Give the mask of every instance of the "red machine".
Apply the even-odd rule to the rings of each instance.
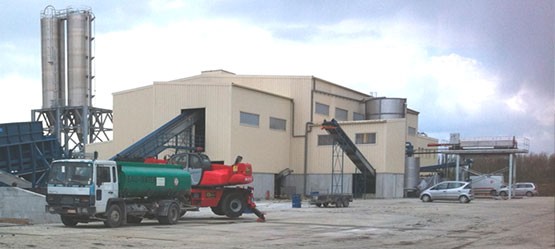
[[[174,155],[167,160],[148,158],[144,161],[147,163],[175,164],[182,165],[184,170],[188,171],[191,175],[192,181],[192,188],[190,197],[191,211],[202,207],[210,207],[215,215],[224,215],[232,218],[236,218],[242,215],[247,208],[253,211],[253,213],[259,217],[258,221],[265,221],[264,214],[257,209],[253,199],[253,187],[237,186],[251,183],[253,182],[252,171],[252,165],[248,163],[241,163],[242,157],[238,156],[234,164],[230,166],[218,163],[212,163],[207,155],[198,153],[184,153]]]

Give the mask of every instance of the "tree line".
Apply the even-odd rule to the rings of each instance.
[[[516,170],[515,182],[531,182],[535,183],[541,196],[555,196],[555,154],[539,153],[531,153],[527,154],[520,154],[512,158],[514,159]],[[509,179],[509,173],[508,169],[509,163],[509,155],[475,155],[465,159],[472,159],[473,162],[471,168],[476,171],[486,174],[505,169],[502,173],[506,183]]]

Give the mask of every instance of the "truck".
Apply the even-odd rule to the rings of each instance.
[[[193,153],[179,154],[169,160],[145,160],[148,162],[131,162],[115,160],[75,159],[56,160],[51,165],[47,180],[46,211],[55,214],[59,214],[64,225],[73,227],[80,223],[87,223],[100,220],[108,227],[117,227],[130,223],[139,224],[144,218],[157,220],[162,224],[176,224],[179,218],[189,211],[195,211],[202,207],[211,207],[215,214],[236,218],[242,215],[249,208],[259,217],[258,221],[265,221],[264,214],[257,209],[252,197],[253,188],[249,187],[242,187],[238,185],[252,182],[252,166],[237,159],[235,165],[211,164],[207,156]]]
[[[475,195],[486,195],[497,196],[501,188],[505,185],[503,179],[503,175],[481,175],[477,176],[469,176],[472,184],[472,189]]]

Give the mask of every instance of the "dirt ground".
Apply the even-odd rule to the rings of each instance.
[[[442,202],[424,203],[417,199],[367,200],[356,200],[347,208],[318,208],[303,202],[301,208],[292,208],[291,202],[276,202],[266,201],[258,203],[261,210],[267,213],[267,223],[258,223],[254,215],[247,214],[238,219],[233,220],[213,215],[209,209],[202,209],[198,212],[188,212],[177,225],[164,226],[151,219],[137,225],[130,225],[114,229],[105,228],[102,223],[79,224],[76,228],[65,227],[60,223],[40,225],[25,225],[6,223],[0,223],[0,248],[266,248],[308,248],[466,248],[555,248],[555,197],[534,197],[509,200],[477,199],[467,205],[456,202]]]

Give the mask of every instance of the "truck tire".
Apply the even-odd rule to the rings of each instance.
[[[222,209],[221,205],[217,205],[219,206],[211,207],[212,212],[217,215],[221,215],[219,216],[225,215],[225,214]]]
[[[343,206],[345,207],[349,207],[350,203],[351,202],[347,199],[344,199],[343,202]]]
[[[222,201],[222,210],[225,215],[230,218],[236,218],[242,215],[245,209],[246,205],[246,201],[243,193],[239,192],[231,192],[227,196],[226,195]]]
[[[78,222],[74,219],[68,216],[63,216],[62,214],[61,219],[62,223],[66,226],[70,227],[74,227],[76,226]]]
[[[175,202],[172,202],[169,206],[167,216],[159,216],[158,219],[159,223],[167,225],[172,225],[177,223],[180,216],[180,212],[179,207]]]
[[[343,201],[341,199],[337,199],[339,200],[336,200],[335,204],[336,208],[342,208],[343,206]]]
[[[106,213],[106,221],[104,221],[104,223],[107,227],[111,227],[112,228],[121,226],[123,219],[123,214],[121,209],[119,205],[115,204],[112,204],[108,209]]]

